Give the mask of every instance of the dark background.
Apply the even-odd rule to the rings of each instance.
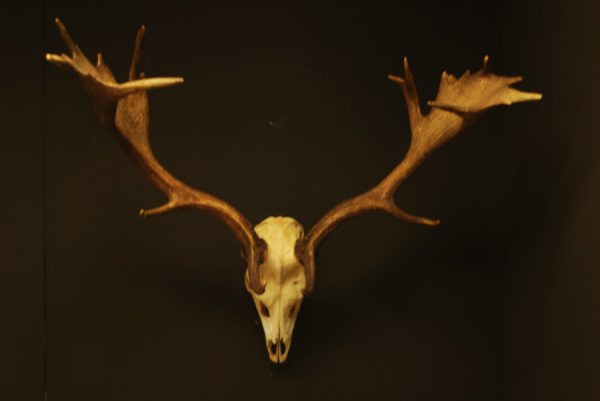
[[[600,6],[591,1],[547,2],[522,1],[345,3],[315,6],[247,2],[107,1],[97,4],[49,0],[35,5],[2,7],[2,140],[3,220],[0,279],[0,400],[56,400],[364,400],[597,400],[600,395],[599,252],[600,154],[597,114]],[[388,73],[402,74],[402,56],[409,55],[422,101],[434,98],[442,69],[457,74],[480,67],[483,54],[490,54],[495,72],[526,77],[520,88],[544,93],[544,101],[491,110],[471,129],[433,156],[397,194],[398,205],[413,213],[442,219],[442,226],[431,228],[404,224],[384,215],[368,215],[344,224],[329,237],[319,253],[316,288],[300,314],[289,359],[282,367],[268,362],[261,326],[242,281],[244,267],[235,238],[219,220],[190,210],[144,220],[137,217],[137,209],[162,204],[162,198],[107,132],[97,125],[85,94],[74,76],[42,62],[43,53],[65,51],[52,20],[59,15],[90,59],[99,50],[120,80],[126,76],[135,31],[142,22],[148,27],[143,66],[149,76],[182,75],[186,84],[151,94],[151,139],[159,160],[180,179],[231,201],[255,224],[270,215],[290,215],[309,227],[334,204],[372,186],[399,161],[408,147],[409,131],[402,91],[385,78]]]

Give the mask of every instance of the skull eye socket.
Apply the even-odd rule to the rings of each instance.
[[[260,313],[265,317],[270,317],[270,313],[269,310],[264,303],[261,302],[260,307]]]

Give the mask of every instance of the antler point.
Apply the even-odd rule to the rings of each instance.
[[[405,80],[402,78],[398,76],[396,76],[392,74],[388,74],[388,79],[392,81],[401,85],[405,84]]]
[[[143,24],[142,24],[139,29],[137,33],[136,41],[137,40],[139,41],[142,40],[145,35],[146,31],[146,26]]]
[[[489,67],[488,65],[489,63],[490,58],[489,55],[486,54],[484,57],[483,61],[483,65],[482,69],[483,71],[487,71]]]

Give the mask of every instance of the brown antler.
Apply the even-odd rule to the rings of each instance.
[[[257,236],[248,220],[236,209],[225,201],[207,193],[194,189],[172,176],[154,157],[149,143],[147,90],[183,83],[183,78],[144,78],[143,74],[138,75],[137,70],[145,27],[141,27],[137,34],[133,56],[129,72],[129,81],[125,83],[117,83],[109,68],[104,63],[99,53],[97,66],[92,65],[72,39],[61,21],[56,18],[56,23],[63,39],[71,52],[71,56],[47,54],[47,60],[56,64],[70,67],[78,74],[91,98],[96,113],[101,123],[115,128],[122,138],[127,149],[152,182],[167,196],[168,202],[162,206],[153,209],[140,211],[140,215],[145,216],[161,214],[182,207],[191,207],[210,213],[223,220],[232,230],[243,245],[248,265],[249,284],[255,292],[261,293],[265,290],[260,278],[259,266],[266,251],[266,244]]]
[[[432,153],[459,133],[484,110],[501,104],[508,105],[518,102],[541,100],[542,94],[522,92],[509,86],[520,81],[522,77],[505,77],[495,75],[488,70],[488,56],[485,56],[481,70],[474,74],[467,71],[458,79],[444,71],[436,100],[427,102],[433,108],[426,116],[421,114],[417,91],[407,59],[404,59],[405,79],[390,74],[389,79],[401,85],[407,105],[412,136],[409,149],[405,157],[396,168],[377,185],[368,191],[341,203],[332,209],[319,220],[305,237],[298,240],[296,247],[296,255],[305,267],[307,280],[306,292],[310,292],[314,286],[315,264],[315,251],[323,239],[341,222],[349,218],[371,211],[383,211],[407,222],[433,226],[439,224],[439,221],[411,215],[398,208],[394,201],[394,195],[397,189],[423,162]]]

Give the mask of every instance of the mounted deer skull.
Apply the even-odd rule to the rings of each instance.
[[[302,225],[290,217],[270,217],[254,227],[239,211],[222,199],[193,188],[173,177],[154,157],[148,140],[148,109],[147,90],[183,83],[183,78],[146,78],[137,72],[141,44],[145,30],[143,26],[138,32],[127,82],[118,84],[99,53],[96,66],[92,65],[69,35],[63,24],[56,18],[59,31],[71,54],[46,55],[47,61],[73,69],[79,76],[92,101],[94,111],[102,124],[114,129],[121,137],[127,149],[152,182],[165,194],[168,200],[163,206],[139,212],[142,217],[165,213],[178,208],[194,208],[214,215],[224,221],[240,241],[248,264],[245,276],[245,284],[255,303],[263,326],[267,348],[271,361],[281,363],[287,359],[294,327],[303,298],[313,290],[315,278],[315,251],[324,238],[342,221],[367,212],[382,211],[408,222],[434,226],[440,221],[411,215],[398,208],[394,202],[394,195],[397,189],[423,162],[428,156],[463,130],[482,112],[494,106],[541,99],[541,94],[522,92],[509,86],[522,78],[497,76],[488,70],[488,57],[484,57],[483,68],[473,75],[468,70],[458,79],[444,71],[436,100],[428,102],[432,110],[425,115],[421,113],[416,89],[408,61],[404,59],[405,78],[390,75],[389,79],[400,85],[407,102],[412,138],[408,152],[402,161],[376,186],[364,193],[341,203],[325,214],[304,237]]]
[[[303,299],[306,287],[306,277],[304,268],[295,255],[295,245],[303,236],[303,228],[295,219],[287,217],[269,217],[255,227],[255,232],[267,243],[266,257],[260,267],[261,278],[265,284],[263,292],[255,291],[251,284],[248,269],[245,278],[246,288],[253,298],[262,323],[270,359],[276,363],[285,361],[289,352],[295,322]]]

